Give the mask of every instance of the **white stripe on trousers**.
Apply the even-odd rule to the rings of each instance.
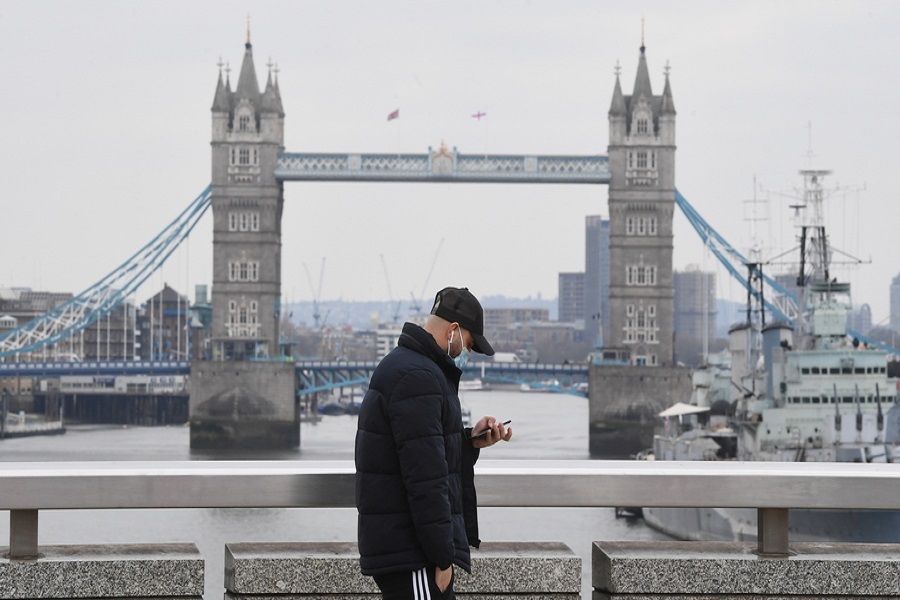
[[[422,569],[412,572],[413,594],[414,600],[431,600],[430,589],[428,582],[427,567],[423,567]]]

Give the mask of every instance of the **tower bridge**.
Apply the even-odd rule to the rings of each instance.
[[[109,313],[154,272],[186,237],[208,209],[212,208],[213,245],[211,359],[190,364],[192,437],[217,436],[234,429],[228,419],[238,413],[247,435],[262,443],[296,446],[293,405],[297,388],[312,389],[321,385],[313,381],[299,387],[296,364],[277,359],[280,355],[282,217],[285,183],[311,181],[568,184],[607,185],[610,273],[605,348],[632,365],[673,367],[673,212],[679,205],[705,239],[719,240],[675,188],[676,112],[667,68],[662,93],[653,93],[644,46],[640,47],[638,66],[630,95],[624,92],[617,69],[607,117],[609,128],[607,155],[464,154],[443,144],[424,153],[304,153],[285,150],[284,109],[276,72],[269,71],[264,88],[259,87],[249,33],[237,82],[233,88],[229,72],[220,70],[211,108],[212,183],[166,230],[110,275],[65,306],[0,336],[0,360],[16,359],[22,352],[33,352],[71,336]],[[601,314],[599,282],[593,281],[586,293],[585,316]],[[595,338],[600,322],[586,317],[586,337]]]
[[[269,71],[264,88],[259,88],[249,35],[237,83],[232,90],[230,73],[219,73],[212,106],[212,204],[214,245],[212,298],[213,316],[211,339],[214,360],[243,360],[279,355],[281,282],[281,219],[286,181],[379,182],[598,184],[608,186],[610,275],[607,346],[618,348],[617,356],[639,365],[673,365],[673,316],[672,221],[675,204],[675,109],[667,68],[662,94],[653,93],[643,45],[632,93],[624,94],[617,71],[609,112],[608,155],[513,155],[464,154],[443,144],[424,153],[299,153],[284,150],[284,109],[276,72]],[[600,292],[591,289],[586,314],[600,314]],[[587,338],[594,339],[601,324],[586,317]]]

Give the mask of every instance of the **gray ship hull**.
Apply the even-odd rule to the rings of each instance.
[[[789,510],[789,541],[880,543],[900,543],[900,511],[875,511],[802,510]],[[643,516],[648,525],[676,539],[718,541],[755,541],[757,537],[757,511],[752,509],[668,508],[643,508]]]

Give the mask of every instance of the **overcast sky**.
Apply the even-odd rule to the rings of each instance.
[[[890,279],[899,272],[896,141],[900,138],[900,69],[896,55],[900,2],[681,1],[677,2],[528,1],[239,2],[235,1],[61,2],[0,0],[0,62],[2,69],[0,148],[0,286],[80,292],[115,268],[164,228],[210,181],[210,114],[220,58],[231,65],[233,84],[242,59],[248,12],[257,73],[264,86],[269,59],[277,64],[286,119],[285,150],[296,152],[423,152],[444,142],[462,153],[607,154],[609,108],[618,62],[626,95],[633,87],[644,17],[644,40],[654,93],[661,93],[667,62],[677,115],[677,186],[698,211],[734,245],[745,252],[755,230],[770,257],[795,244],[786,206],[802,183],[796,171],[812,166],[834,169],[828,223],[834,245],[869,262],[847,273],[858,303],[870,303],[875,323],[887,318]],[[584,216],[608,215],[606,186],[291,183],[286,183],[283,228],[283,294],[286,301],[310,300],[317,292],[323,257],[321,299],[387,299],[386,264],[393,298],[404,301],[447,285],[467,285],[478,295],[556,297],[558,272],[584,270]],[[188,243],[141,292],[140,301],[165,282],[193,296],[194,283],[211,283],[211,214],[207,214]],[[675,266],[717,267],[682,214],[675,212]],[[741,298],[740,288],[719,268],[720,295]],[[399,107],[400,118],[388,123],[386,116]]]

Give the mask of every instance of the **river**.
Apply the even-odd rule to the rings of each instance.
[[[339,541],[356,540],[356,514],[354,509],[322,509],[208,509],[40,511],[39,544],[71,544],[177,542],[195,542],[206,562],[206,600],[223,597],[224,543],[243,541]],[[102,461],[270,460],[352,460],[356,418],[352,416],[324,416],[321,421],[301,423],[301,448],[293,451],[228,454],[190,451],[188,427],[124,427],[89,425],[68,426],[66,434],[0,440],[0,461]],[[462,403],[471,409],[473,421],[487,413],[512,422],[513,439],[483,451],[483,459],[588,459],[588,401],[584,398],[562,394],[494,390],[462,392]],[[591,599],[590,574],[592,541],[666,539],[639,521],[616,518],[613,507],[596,509],[568,508],[537,509],[483,508],[479,510],[480,535],[484,541],[562,541],[583,560],[582,598]],[[9,540],[9,514],[0,511],[0,546]]]

